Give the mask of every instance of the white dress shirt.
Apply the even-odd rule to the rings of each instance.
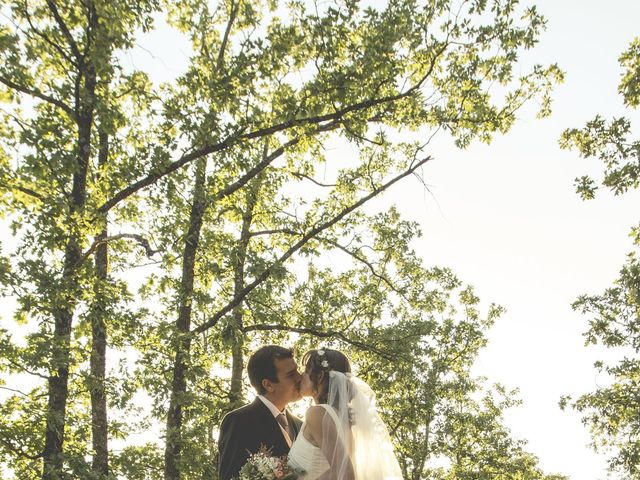
[[[281,430],[285,439],[290,447],[292,443],[291,439],[286,431],[279,422],[277,422],[277,418],[281,414],[285,415],[286,420],[286,409],[281,411],[275,406],[272,402],[262,395],[258,395],[258,397],[269,409]],[[288,423],[288,418],[287,421]]]

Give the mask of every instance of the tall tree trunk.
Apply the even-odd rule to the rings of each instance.
[[[78,279],[75,271],[81,256],[81,233],[77,225],[70,225],[69,237],[65,250],[64,265],[61,286],[65,293],[60,306],[54,313],[54,332],[52,346],[51,374],[48,381],[48,404],[46,424],[45,444],[43,454],[44,463],[43,480],[53,480],[59,478],[62,467],[62,456],[63,448],[70,359],[70,340],[78,286]],[[78,144],[79,155],[78,169],[73,178],[73,187],[71,199],[70,212],[72,216],[82,211],[86,201],[86,181],[88,158],[89,146],[90,127],[81,129]]]
[[[72,324],[79,284],[77,270],[82,251],[83,232],[77,222],[77,218],[82,216],[86,202],[86,187],[89,162],[95,100],[96,75],[93,66],[89,62],[78,75],[84,76],[84,84],[78,100],[77,109],[77,120],[78,130],[76,163],[69,205],[68,238],[65,249],[63,272],[60,287],[63,293],[60,300],[60,306],[53,312],[54,324],[51,359],[51,374],[48,379],[48,396],[42,480],[57,480],[62,477],[63,461],[63,454],[70,361],[70,344]],[[93,10],[90,16],[88,29],[92,30],[98,22]]]
[[[236,408],[242,403],[242,382],[244,367],[244,342],[243,321],[242,302],[232,310],[232,372],[229,396],[229,410]],[[246,207],[243,216],[242,228],[237,250],[234,268],[234,296],[238,295],[245,287],[244,277],[246,258],[250,237],[250,230],[253,220],[253,215],[261,184],[261,176],[257,176],[247,193]]]
[[[107,407],[107,399],[105,386],[106,376],[106,351],[107,343],[106,318],[108,302],[105,292],[108,280],[108,244],[104,241],[108,235],[107,215],[105,213],[100,219],[102,230],[95,239],[100,242],[95,253],[94,301],[91,314],[92,338],[92,348],[90,362],[90,387],[91,403],[93,456],[92,469],[96,479],[102,480],[108,478],[109,469]],[[99,140],[100,144],[99,157],[99,167],[105,166],[108,158],[109,139],[106,133],[100,131]]]
[[[166,425],[165,466],[164,470],[165,480],[180,480],[180,463],[182,443],[181,433],[183,416],[182,411],[186,393],[186,380],[190,350],[190,333],[195,264],[203,218],[206,208],[205,190],[206,174],[206,157],[197,163],[193,193],[193,199],[183,254],[181,286],[179,296],[179,313],[176,322],[175,355],[171,393]]]

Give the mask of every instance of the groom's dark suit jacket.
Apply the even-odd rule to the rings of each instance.
[[[219,480],[228,480],[238,473],[240,469],[246,462],[250,454],[257,452],[263,444],[270,450],[272,456],[278,456],[288,455],[289,447],[279,426],[271,411],[257,396],[252,403],[228,413],[223,419],[220,428],[220,433],[218,446],[219,450]],[[296,437],[301,427],[302,421],[288,412],[286,412],[289,425],[293,427]]]

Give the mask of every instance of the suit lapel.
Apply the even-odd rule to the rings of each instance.
[[[285,439],[281,429],[275,418],[270,410],[260,399],[256,397],[254,404],[260,415],[260,420],[264,433],[264,442],[267,447],[273,447],[273,454],[277,456],[283,455],[288,453],[289,447]]]

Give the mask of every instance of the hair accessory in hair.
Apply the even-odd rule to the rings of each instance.
[[[321,349],[320,349],[316,351],[321,361],[320,364],[324,369],[328,369],[329,367],[329,363],[326,358],[325,355],[325,350]]]

